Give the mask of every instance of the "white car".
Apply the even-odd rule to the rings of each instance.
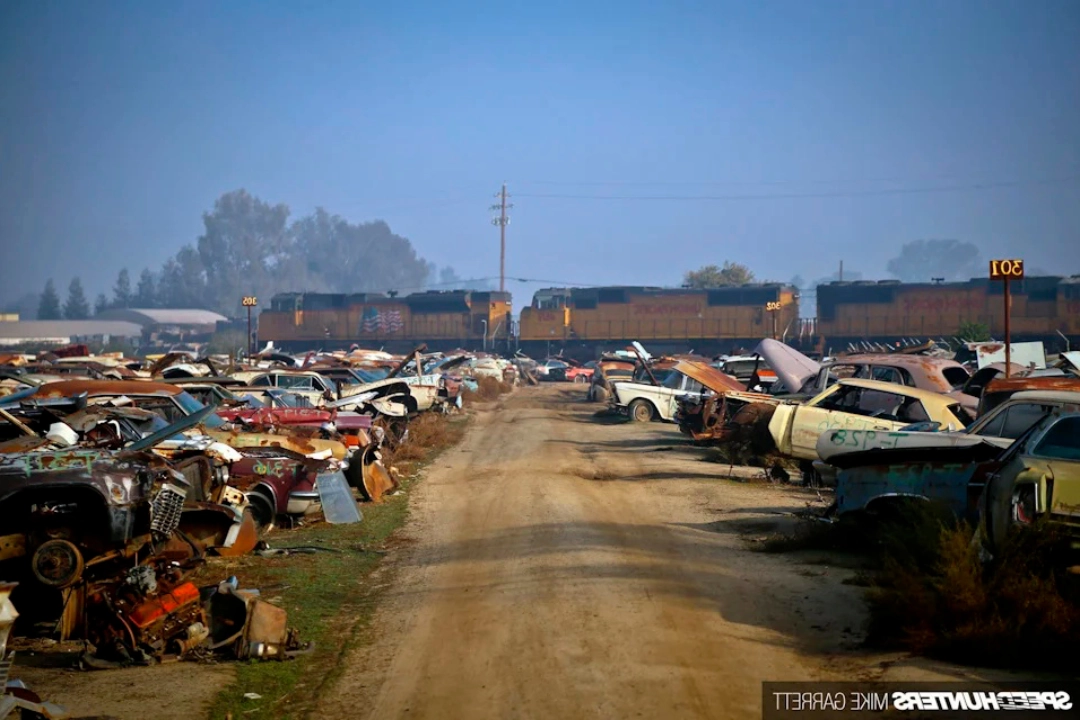
[[[673,422],[675,413],[678,408],[678,397],[690,395],[700,397],[706,392],[702,383],[678,371],[677,365],[675,370],[666,376],[660,385],[635,382],[618,381],[614,383],[609,403],[610,409],[621,414],[627,414],[635,422],[647,422],[656,418],[668,422]]]

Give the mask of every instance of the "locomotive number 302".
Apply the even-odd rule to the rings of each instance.
[[[1023,260],[1019,259],[990,260],[990,278],[995,280],[1010,279],[1022,279],[1024,276]]]

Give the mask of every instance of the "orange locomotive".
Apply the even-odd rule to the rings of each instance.
[[[346,348],[354,344],[367,348],[384,348],[390,351],[406,351],[424,342],[433,350],[480,347],[507,348],[511,334],[510,319],[511,296],[504,292],[453,291],[431,291],[400,297],[372,293],[360,294],[285,293],[273,296],[270,309],[259,315],[258,337],[260,342],[273,341],[276,346],[289,350]]]
[[[522,350],[531,355],[559,349],[586,354],[622,348],[636,339],[657,352],[694,350],[699,353],[728,352],[737,347],[751,347],[764,337],[796,339],[800,327],[797,289],[779,284],[756,284],[703,290],[639,287],[555,288],[538,291],[534,296],[532,306],[522,309],[519,324],[519,340]]]
[[[1004,336],[1004,300],[1002,283],[983,278],[977,278],[965,282],[908,284],[892,281],[835,282],[817,287],[817,334],[833,346],[865,340],[890,342],[910,338],[933,339],[954,337],[962,325],[973,322],[985,325],[996,339]],[[1080,336],[1080,277],[1029,277],[1011,282],[1011,335],[1014,340],[1040,340],[1061,344],[1061,334],[1071,338]]]

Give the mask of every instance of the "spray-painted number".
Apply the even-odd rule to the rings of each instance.
[[[834,445],[864,449],[871,445],[871,441],[877,440],[875,447],[887,449],[896,447],[897,439],[902,435],[890,432],[879,438],[879,433],[872,430],[837,430],[832,433],[831,439]]]

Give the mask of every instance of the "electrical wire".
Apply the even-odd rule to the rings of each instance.
[[[835,192],[719,195],[608,195],[525,193],[516,193],[515,197],[520,198],[575,199],[580,200],[634,200],[657,201],[697,201],[805,199],[841,198],[974,191],[981,191],[1017,187],[1072,183],[1080,180],[1080,176],[1067,177],[1033,181],[1009,181],[993,182],[965,185]]]
[[[949,180],[962,180],[966,178],[993,176],[997,175],[997,171],[974,171],[962,174],[948,173],[914,177],[910,176],[904,177],[898,176],[841,179],[769,180],[683,181],[573,181],[551,180],[519,180],[514,185],[539,185],[581,187],[587,186],[602,187],[686,187],[775,186],[846,185],[868,183],[904,183],[908,184],[934,182]],[[1074,168],[1067,171],[1073,174],[1078,169]]]

